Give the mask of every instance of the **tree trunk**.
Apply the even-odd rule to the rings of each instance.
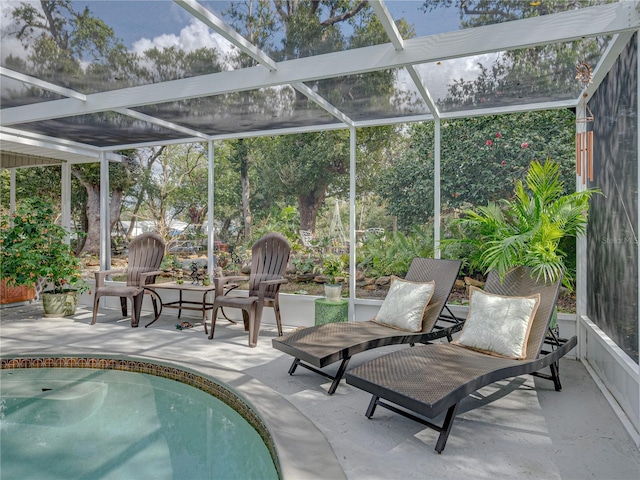
[[[152,153],[145,168],[144,163],[141,159],[139,162],[140,166],[145,170],[140,180],[142,185],[131,215],[130,225],[126,233],[127,240],[131,240],[138,218],[138,214],[147,192],[153,166],[160,156],[164,153],[166,146],[162,146],[157,150],[152,150]]]
[[[246,239],[251,238],[252,222],[252,217],[250,207],[250,188],[248,174],[243,171],[241,176],[242,196],[242,205],[244,224],[244,234]]]
[[[78,254],[84,254],[99,255],[100,251],[100,185],[87,182],[77,171],[74,175],[85,188],[87,192],[86,217],[87,221],[86,236],[84,244]],[[110,215],[109,222],[110,227],[109,231],[109,235],[118,219],[124,192],[120,189],[115,189],[112,193],[109,206],[109,211]]]
[[[300,229],[315,232],[317,217],[318,212],[324,200],[326,191],[326,187],[322,187],[322,188],[309,191],[306,195],[298,195],[298,206],[300,214]]]
[[[120,216],[121,206],[124,192],[118,189],[113,191],[111,196],[110,203],[110,232],[112,232],[118,221]]]
[[[240,165],[241,189],[242,191],[241,196],[244,225],[244,239],[251,239],[252,229],[252,216],[250,208],[250,193],[249,170],[249,148],[244,139],[239,139],[236,148],[236,155]]]
[[[86,215],[87,217],[87,229],[86,240],[80,253],[81,254],[88,254],[99,255],[100,251],[100,186],[85,184],[87,195]]]

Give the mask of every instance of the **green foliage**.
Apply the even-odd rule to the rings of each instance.
[[[40,198],[52,204],[60,204],[61,180],[60,167],[56,166],[48,166],[46,167],[35,167],[15,169],[16,183],[15,182],[16,194],[16,198],[23,198],[31,196],[37,191]],[[10,192],[10,173],[9,169],[3,169],[0,173],[0,204],[8,206],[10,202],[9,194]]]
[[[365,240],[362,248],[364,257],[359,266],[364,269],[368,276],[382,276],[391,275],[404,276],[407,272],[412,261],[416,257],[433,257],[434,253],[433,244],[433,235],[430,228],[414,226],[408,234],[397,231],[383,237],[371,237]]]
[[[0,257],[2,261],[0,277],[7,280],[12,285],[34,285],[41,277],[53,285],[52,293],[60,293],[66,289],[88,290],[88,286],[82,279],[79,259],[74,256],[69,245],[64,242],[67,233],[65,229],[55,223],[55,215],[51,205],[39,199],[30,199],[21,203],[14,216],[4,215],[1,220],[0,245]]]
[[[307,274],[315,274],[320,270],[319,265],[317,265],[316,259],[310,256],[295,257],[291,262],[296,269],[296,273],[304,275]]]
[[[561,110],[541,112],[534,112],[443,121],[441,131],[441,201],[444,209],[459,209],[469,205],[481,205],[511,196],[514,182],[524,178],[531,162],[536,159],[553,158],[560,164],[561,177],[568,185],[570,179],[574,178],[574,152],[575,118],[572,112]],[[412,124],[409,129],[410,144],[381,175],[378,188],[381,196],[389,204],[389,214],[397,216],[399,228],[405,229],[414,224],[427,222],[434,215],[434,123]]]
[[[342,131],[321,132],[256,139],[254,143],[259,164],[260,182],[265,190],[263,194],[265,198],[271,198],[271,205],[275,195],[288,201],[297,201],[300,218],[299,228],[306,230],[314,230],[318,211],[325,199],[330,194],[329,187],[342,193],[348,187],[349,159],[349,149],[348,132]]]
[[[252,237],[249,242],[251,245],[257,240],[264,235],[271,232],[277,232],[285,236],[290,244],[296,243],[299,238],[298,232],[299,218],[297,210],[294,206],[286,206],[280,209],[278,208],[273,208],[271,213],[252,230]]]
[[[342,276],[344,273],[345,265],[341,256],[336,254],[328,254],[323,257],[322,273],[329,278],[327,283],[332,284],[336,284],[336,278]]]
[[[388,203],[388,214],[397,217],[399,228],[404,230],[409,228],[413,225],[426,223],[434,215],[434,205],[433,180],[434,176],[433,159],[433,153],[434,135],[433,122],[422,124],[409,125],[409,136],[411,140],[404,151],[395,158],[388,168],[380,172],[377,188],[379,194]]]
[[[449,85],[446,97],[437,100],[440,108],[446,111],[465,109],[480,105],[487,107],[508,105],[520,98],[552,98],[559,95],[575,95],[577,86],[574,71],[576,59],[596,65],[599,59],[606,37],[580,38],[573,42],[567,42],[506,51],[491,57],[491,64],[478,62],[479,73],[470,80],[461,79],[452,81]],[[571,10],[578,5],[582,8],[603,3],[601,0],[582,0],[578,2],[561,0],[527,1],[501,0],[465,0],[456,3],[460,11],[460,28],[470,28]],[[424,0],[423,10],[428,11],[441,7],[453,7],[453,0]]]
[[[287,60],[379,43],[386,35],[380,23],[373,21],[373,11],[367,3],[356,0],[322,0],[310,2],[289,2],[261,0],[248,2],[232,2],[226,12],[232,26],[277,61]],[[405,23],[401,27],[406,30]],[[236,60],[242,61],[241,57]]]
[[[467,210],[464,217],[459,220],[462,238],[443,240],[442,244],[447,251],[451,246],[458,247],[463,243],[471,247],[470,256],[471,267],[480,269],[485,272],[495,268],[503,277],[512,267],[523,265],[531,267],[533,275],[548,281],[556,281],[563,273],[563,284],[571,290],[573,283],[573,272],[569,271],[565,262],[566,252],[561,248],[562,242],[585,233],[590,197],[597,191],[589,189],[584,191],[565,194],[563,184],[560,179],[560,166],[556,163],[548,160],[543,163],[534,161],[528,170],[525,182],[517,180],[513,199],[505,199],[498,203],[491,202],[474,210]]]

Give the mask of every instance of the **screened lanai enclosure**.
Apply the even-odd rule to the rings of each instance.
[[[23,2],[2,1],[1,167],[10,171],[9,208],[13,209],[20,196],[38,196],[23,185],[16,191],[16,169],[55,164],[60,170],[62,223],[70,225],[71,177],[75,165],[99,163],[99,249],[102,268],[110,265],[110,163],[122,162],[132,150],[195,145],[207,156],[201,191],[205,192],[207,225],[216,225],[216,185],[235,165],[228,161],[227,141],[279,138],[279,157],[291,156],[290,167],[298,155],[335,167],[340,157],[339,179],[319,189],[328,211],[339,213],[327,221],[326,230],[342,236],[350,262],[349,314],[354,321],[368,301],[357,296],[355,268],[361,232],[396,228],[388,218],[402,218],[402,204],[421,206],[414,223],[428,223],[434,255],[439,257],[445,216],[475,199],[476,192],[495,184],[497,196],[534,157],[530,149],[540,156],[562,154],[572,168],[565,169],[576,189],[597,188],[603,193],[592,197],[587,235],[578,240],[576,259],[577,313],[561,327],[579,336],[577,356],[593,375],[636,443],[640,443],[639,286],[638,223],[638,36],[640,5],[639,1],[557,0],[283,1],[279,0],[211,1],[61,1]],[[374,160],[396,169],[387,186],[387,202],[395,198],[397,210],[386,218],[363,220],[368,198],[380,193],[365,183]],[[522,115],[552,112],[563,125],[528,137]],[[492,120],[513,113],[511,130],[503,124],[451,134],[463,119]],[[370,149],[370,141],[395,135],[405,139],[402,147]],[[410,163],[401,152],[422,135],[426,146]],[[329,135],[312,146],[313,156],[300,143],[301,134]],[[215,233],[211,228],[206,239],[209,265],[213,265]],[[301,222],[314,226],[318,211],[311,207],[306,218],[301,208]],[[305,181],[310,193],[323,174]],[[570,142],[556,138],[569,125]],[[338,151],[334,140],[342,135],[345,147]],[[457,146],[465,146],[453,163],[451,155]],[[421,189],[426,176],[429,188]]]

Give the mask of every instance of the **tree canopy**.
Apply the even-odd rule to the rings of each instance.
[[[441,131],[441,199],[444,208],[460,208],[471,205],[478,205],[512,196],[514,180],[523,179],[532,160],[553,159],[560,164],[565,187],[570,188],[572,184],[568,180],[573,176],[575,120],[573,113],[567,110],[559,110],[442,121]],[[403,155],[380,175],[379,192],[388,203],[389,214],[397,216],[399,227],[407,228],[416,223],[425,222],[433,215],[434,183],[434,164],[433,159],[434,123],[411,124],[408,129],[409,144]]]

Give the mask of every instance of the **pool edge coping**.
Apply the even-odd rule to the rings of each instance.
[[[152,355],[133,355],[95,352],[95,350],[78,349],[73,352],[24,352],[20,354],[4,354],[0,356],[3,362],[9,359],[27,359],[87,357],[88,358],[145,362],[189,372],[203,377],[229,390],[245,403],[264,424],[271,439],[277,456],[276,468],[283,480],[290,480],[318,478],[343,479],[347,478],[333,449],[324,435],[317,426],[285,398],[259,380],[245,373],[198,359],[179,357],[166,358]],[[57,368],[44,366],[40,368]]]

